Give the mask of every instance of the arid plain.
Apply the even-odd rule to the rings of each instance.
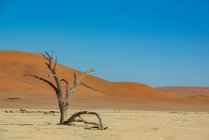
[[[93,110],[98,112],[101,116],[104,124],[108,129],[103,131],[93,130],[87,130],[82,127],[82,124],[77,124],[74,126],[64,126],[56,125],[59,121],[59,117],[58,106],[55,93],[47,84],[26,75],[31,74],[42,76],[49,74],[49,72],[44,64],[44,59],[39,53],[30,53],[11,51],[0,51],[0,114],[0,140],[19,139],[113,139],[136,139],[153,140],[151,139],[162,140],[192,140],[209,140],[209,87],[167,87],[153,88],[144,84],[128,82],[110,82],[94,76],[87,76],[79,87],[70,104],[70,108],[68,114],[78,111],[87,110]],[[60,77],[65,78],[72,82],[73,72],[81,76],[81,72],[63,65],[59,64],[56,70]],[[23,112],[19,109],[24,109],[28,112]]]

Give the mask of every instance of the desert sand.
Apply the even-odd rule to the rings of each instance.
[[[118,110],[93,110],[100,113],[103,120],[104,125],[109,127],[106,131],[96,130],[88,130],[83,128],[81,123],[74,126],[64,126],[56,125],[59,117],[59,113],[47,114],[48,110],[31,110],[30,109],[31,113],[21,113],[17,110],[9,110],[6,114],[5,109],[0,110],[0,140],[13,140],[11,139],[19,140],[35,140],[46,139],[55,140],[59,139],[88,140],[96,140],[100,139],[104,140],[108,139],[109,140],[209,140],[209,113],[199,112],[181,112],[159,111],[140,111]],[[76,110],[72,110],[71,113],[78,111]],[[13,113],[8,112],[12,111]]]
[[[169,93],[179,96],[187,96],[193,98],[203,98],[209,96],[209,87],[185,87],[181,86],[183,87],[159,87],[155,89],[162,91],[162,92],[166,92]]]
[[[33,74],[42,77],[50,73],[44,64],[44,59],[39,53],[31,53],[12,51],[0,51],[0,136],[0,140],[27,139],[76,139],[80,140],[85,139],[89,140],[93,139],[132,140],[182,140],[209,140],[209,91],[207,87],[170,87],[154,88],[141,83],[129,82],[111,82],[91,75],[86,77],[83,81],[84,84],[80,85],[70,104],[70,109],[68,113],[71,114],[77,111],[87,110],[89,111],[93,110],[98,112],[101,116],[104,124],[108,129],[104,131],[92,130],[85,130],[80,123],[73,126],[61,126],[56,124],[59,122],[59,116],[58,105],[54,91],[46,84],[27,75]],[[58,63],[57,72],[59,77],[72,81],[74,71],[78,75],[83,74],[75,69],[67,67]],[[20,109],[27,109],[28,113],[21,112]],[[49,113],[50,110],[55,110],[55,113]]]
[[[37,53],[32,53],[12,51],[0,51],[0,69],[1,67],[0,76],[0,92],[5,93],[18,93],[35,94],[39,93],[51,95],[54,91],[45,83],[26,75],[36,75],[42,77],[51,73],[49,71],[44,63],[46,61],[41,54]],[[80,85],[76,95],[80,96],[87,96],[91,95],[96,96],[137,96],[141,97],[141,96],[161,98],[174,97],[174,95],[164,93],[144,84],[129,82],[122,82],[114,83],[91,75],[84,78],[83,83],[88,86]],[[58,64],[57,69],[57,73],[60,78],[65,78],[72,83],[73,76],[74,72],[79,76],[83,73],[75,69],[64,66],[65,65]],[[59,58],[58,61],[59,63]]]

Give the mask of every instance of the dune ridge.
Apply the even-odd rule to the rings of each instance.
[[[38,53],[34,53],[13,51],[0,51],[0,65],[1,69],[0,74],[0,93],[14,93],[29,94],[29,95],[37,93],[44,94],[48,94],[54,91],[46,84],[38,80],[31,77],[24,75],[33,74],[40,76],[43,76],[49,74],[49,70],[47,68],[44,64],[45,60],[42,55]],[[138,83],[126,82],[111,82],[91,75],[86,77],[83,81],[84,85],[80,85],[77,92],[77,96],[135,96],[140,97],[163,98],[169,98],[176,97],[175,95],[171,95],[158,90],[146,85]],[[72,82],[74,71],[77,75],[81,75],[82,73],[76,69],[70,68],[61,64],[58,64],[57,69],[58,76],[61,78],[65,78],[71,82]]]
[[[176,94],[170,90],[166,90],[161,88],[153,88],[145,84],[133,82],[111,82],[92,75],[89,75],[83,79],[82,83],[79,87],[71,102],[71,108],[78,109],[117,109],[140,110],[157,110],[200,111],[209,111],[208,101],[209,97],[197,94],[191,94],[192,90],[188,92],[188,96],[184,96],[183,94]],[[44,63],[46,61],[40,53],[33,53],[13,51],[0,51],[0,108],[42,108],[49,109],[58,107],[55,92],[47,84],[37,79],[24,75],[33,74],[42,77],[45,75],[49,74],[49,71]],[[60,78],[66,78],[72,85],[73,73],[75,72],[78,76],[83,73],[73,68],[70,68],[61,64],[57,64],[57,73]],[[198,93],[200,91],[194,91]]]

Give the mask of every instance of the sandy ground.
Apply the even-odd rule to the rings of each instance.
[[[55,140],[59,139],[88,140],[101,140],[105,139],[112,140],[209,140],[209,112],[191,112],[149,111],[138,111],[116,110],[97,110],[101,116],[103,120],[104,125],[109,127],[106,131],[94,130],[87,130],[83,128],[81,124],[77,124],[77,126],[64,126],[56,125],[59,119],[59,113],[48,114],[44,114],[44,112],[48,112],[50,110],[44,110],[30,109],[31,113],[22,113],[17,110],[12,110],[13,113],[5,112],[6,109],[0,109],[0,140],[25,140],[23,139],[31,140],[36,139],[34,140],[46,139]],[[70,112],[73,113],[77,111],[75,110]]]
[[[205,100],[183,99],[165,99],[143,98],[130,97],[110,96],[103,97],[91,96],[73,96],[71,101],[70,103],[70,107],[71,109],[80,110],[90,110],[88,109],[95,110],[101,109],[104,110],[113,110],[111,109],[119,110],[123,109],[124,110],[129,110],[152,111],[177,111],[200,112],[209,112],[209,100]],[[10,108],[11,109],[17,109],[15,108],[24,109],[58,109],[58,105],[56,97],[54,94],[50,95],[36,95],[30,96],[22,94],[16,94],[12,95],[12,93],[1,93],[0,91],[0,109]],[[20,99],[14,100],[9,100],[10,97],[16,97]]]
[[[48,111],[58,109],[56,97],[52,88],[36,79],[25,75],[30,74],[34,74],[39,76],[48,75],[49,72],[44,63],[44,58],[39,54],[11,51],[0,51],[0,67],[2,68],[0,72],[0,140],[13,140],[36,139],[40,140],[44,139],[57,140],[64,139],[80,140],[84,139],[97,140],[130,140],[209,140],[209,104],[208,87],[186,87],[160,88],[156,89],[146,85],[132,82],[119,82],[113,83],[94,76],[87,76],[83,81],[84,85],[80,85],[76,95],[72,97],[72,101],[70,103],[71,113],[80,110],[95,110],[100,113],[104,124],[109,127],[106,131],[85,130],[80,123],[75,126],[64,126],[56,125],[59,120],[59,112],[49,114]],[[57,69],[58,76],[62,78],[66,77],[71,82],[75,71],[77,75],[81,75],[80,71],[58,64]],[[18,109],[26,109],[30,112],[26,113],[20,112]],[[93,119],[88,117],[86,119]]]

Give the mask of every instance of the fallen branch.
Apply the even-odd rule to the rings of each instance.
[[[79,112],[78,112],[74,114],[66,121],[65,122],[66,125],[70,125],[74,122],[83,122],[85,126],[86,129],[93,129],[104,130],[108,128],[106,127],[104,127],[102,123],[101,119],[98,113],[94,112],[83,111]],[[82,116],[83,115],[93,115],[97,117],[99,121],[99,123],[94,122],[90,122],[83,119]]]

